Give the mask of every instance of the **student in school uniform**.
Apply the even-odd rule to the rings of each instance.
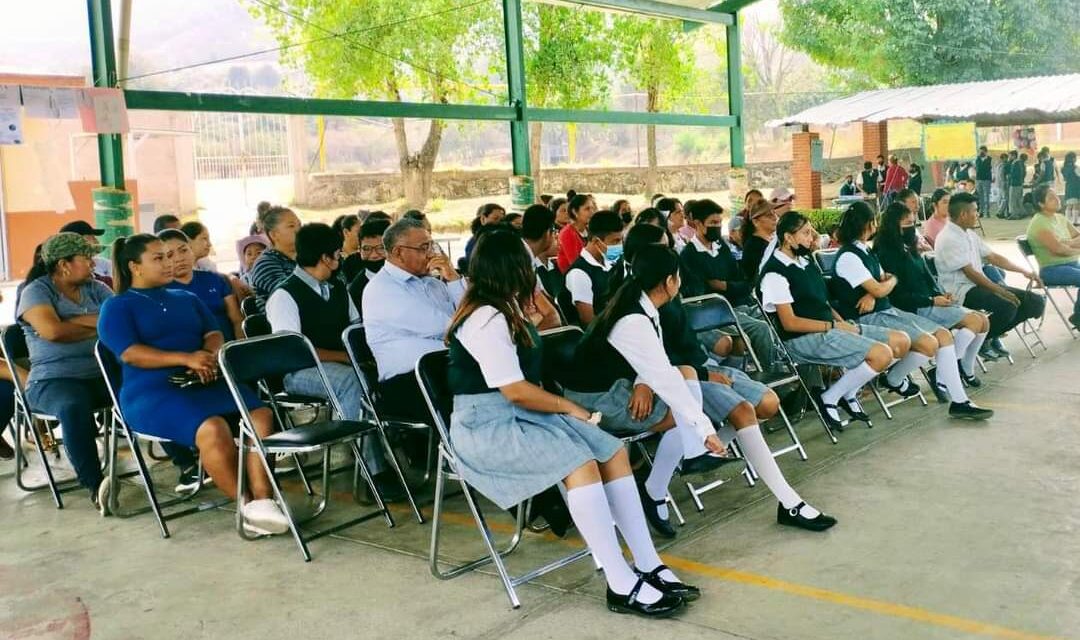
[[[843,408],[853,419],[863,419],[865,414],[858,405],[857,392],[887,368],[895,357],[901,357],[907,353],[899,347],[908,341],[904,334],[869,325],[859,325],[846,321],[831,307],[826,283],[819,269],[810,257],[817,245],[818,235],[806,217],[796,212],[790,212],[781,217],[777,227],[777,248],[764,265],[758,287],[761,300],[788,352],[797,363],[842,367],[846,372],[827,389],[812,387],[811,395],[825,421],[833,428],[841,427],[839,409]]]
[[[587,327],[604,307],[608,296],[608,280],[612,266],[621,256],[623,223],[618,215],[610,211],[600,211],[593,215],[588,224],[588,240],[577,258],[566,273],[565,290],[562,295],[561,306],[570,323]]]
[[[535,291],[535,273],[524,245],[517,234],[499,231],[479,238],[470,265],[470,284],[446,331],[449,348],[449,386],[454,395],[451,429],[459,470],[466,482],[505,510],[561,482],[567,487],[566,502],[575,525],[604,571],[607,587],[606,602],[610,611],[662,618],[675,613],[701,594],[697,588],[682,583],[661,561],[652,542],[625,448],[619,440],[589,422],[598,418],[572,401],[547,392],[541,386],[543,358],[541,337],[521,311]],[[616,536],[616,527],[632,552],[634,566],[627,564]]]
[[[717,432],[725,445],[736,439],[744,454],[779,501],[778,517],[779,523],[815,531],[822,531],[836,525],[836,520],[808,506],[790,486],[779,469],[760,431],[759,423],[776,415],[780,402],[776,394],[764,385],[751,379],[739,369],[715,365],[691,329],[680,296],[676,297],[658,308],[661,340],[670,363],[678,367],[688,366],[693,368],[700,389],[702,410],[716,424],[725,423]],[[638,254],[647,247],[667,246],[668,238],[643,229],[627,236],[624,261],[611,283],[621,285]],[[653,510],[646,506],[646,514],[650,521],[658,520],[655,531],[665,524],[670,527],[664,505],[653,496],[665,496],[671,473],[661,469],[646,481],[643,493],[654,499]],[[658,449],[654,466],[666,464],[673,472],[674,439],[669,439],[669,449]],[[694,383],[687,380],[687,384],[693,391]]]
[[[911,373],[938,356],[938,377],[952,388],[957,398],[950,406],[950,417],[970,419],[986,419],[993,413],[973,405],[963,391],[952,334],[947,328],[930,319],[892,306],[889,297],[899,283],[897,277],[883,271],[877,256],[869,247],[868,241],[878,231],[874,213],[866,203],[856,202],[843,213],[839,229],[842,245],[837,255],[835,285],[837,310],[843,317],[864,326],[871,325],[902,332],[908,338],[910,350],[883,378],[883,386],[904,397],[913,397],[919,393],[919,387],[910,378]],[[889,207],[905,207],[899,201]]]

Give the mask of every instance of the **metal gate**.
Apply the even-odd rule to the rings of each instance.
[[[291,172],[288,149],[287,121],[285,116],[262,114],[232,113],[195,113],[194,117],[195,145],[195,179],[240,179],[287,175]]]

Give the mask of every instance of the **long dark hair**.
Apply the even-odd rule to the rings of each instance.
[[[140,262],[143,255],[150,244],[160,241],[158,237],[147,233],[143,233],[125,237],[120,237],[115,240],[113,247],[113,255],[112,259],[113,265],[114,287],[116,293],[122,293],[132,287],[132,272],[130,266],[131,262]]]
[[[197,236],[206,231],[206,227],[201,222],[195,221],[190,221],[181,225],[180,229],[189,240],[194,240]]]
[[[654,222],[658,222],[658,226],[666,227],[667,223],[666,216],[658,209],[651,206],[640,211],[634,220],[634,225],[652,224]]]
[[[851,204],[842,215],[837,234],[839,241],[844,244],[850,244],[861,240],[866,229],[874,220],[875,216],[873,211],[866,202],[859,201]]]
[[[471,224],[471,232],[475,236],[483,224],[482,220],[491,215],[492,212],[496,210],[501,210],[505,213],[507,209],[496,203],[487,203],[482,205],[478,208],[477,213]]]
[[[792,234],[798,232],[803,226],[809,222],[807,217],[795,211],[789,211],[781,216],[778,222],[776,232],[777,236],[777,251],[782,248],[786,234]],[[768,256],[763,259],[768,260]]]
[[[568,214],[572,220],[576,220],[577,216],[577,211],[579,210],[592,199],[592,196],[587,194],[576,194],[568,200]]]
[[[523,310],[529,303],[536,287],[536,276],[531,260],[519,234],[500,229],[481,234],[471,254],[469,265],[469,286],[456,312],[450,322],[445,338],[447,342],[465,320],[480,306],[490,305],[506,318],[514,343],[528,348],[534,345]]]
[[[914,215],[902,203],[893,201],[886,209],[882,215],[880,224],[874,242],[874,249],[877,254],[888,253],[915,254],[915,246],[908,245],[903,238],[901,228],[901,222],[906,215]]]
[[[642,248],[651,245],[658,245],[663,237],[668,236],[670,245],[670,233],[664,228],[649,224],[635,224],[628,232],[623,242],[623,255],[609,273],[608,285],[609,289],[609,298],[614,296],[625,280],[627,275],[627,265],[632,265],[637,254]]]
[[[183,231],[176,229],[165,229],[156,234],[158,238],[164,242],[175,240],[180,241],[186,244],[190,244],[190,239]]]
[[[333,222],[332,227],[335,232],[344,239],[346,232],[351,231],[353,227],[359,224],[359,216],[355,214],[345,214],[336,218]]]
[[[42,248],[43,244],[38,244],[34,249],[32,265],[25,278],[25,282],[28,283],[44,275],[50,275],[56,268],[56,264],[49,266],[44,263],[41,256]]]
[[[630,274],[618,289],[601,314],[595,319],[590,331],[592,339],[603,340],[608,336],[617,320],[633,305],[637,304],[642,294],[652,290],[679,272],[679,255],[671,248],[658,245],[647,245],[637,250],[630,267]]]

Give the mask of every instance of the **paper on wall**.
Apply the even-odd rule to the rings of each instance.
[[[21,144],[23,140],[21,114],[20,92],[18,85],[0,85],[0,145]]]
[[[84,132],[91,133],[108,134],[127,133],[130,127],[123,93],[120,89],[104,88],[89,88],[81,91],[78,110],[82,123]]]
[[[25,86],[22,89],[22,97],[23,105],[26,111],[26,116],[32,118],[55,118],[59,116],[54,115],[52,95],[52,90],[47,87]]]

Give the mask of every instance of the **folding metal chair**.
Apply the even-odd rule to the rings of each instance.
[[[57,508],[64,509],[61,494],[83,488],[75,478],[58,482],[49,460],[43,435],[38,428],[38,423],[45,429],[51,440],[55,458],[60,459],[59,447],[63,442],[53,434],[60,425],[58,417],[32,410],[27,399],[26,392],[17,373],[17,362],[28,360],[29,354],[23,329],[19,324],[13,324],[0,329],[0,351],[6,361],[14,386],[15,413],[13,420],[14,429],[15,471],[17,487],[29,493],[48,488]],[[22,478],[28,463],[23,454],[22,439],[26,431],[30,433],[46,476],[45,484],[30,485]],[[108,416],[109,407],[102,407],[94,413],[99,427],[104,427]]]
[[[246,472],[245,457],[249,451],[256,452],[269,480],[276,500],[288,520],[290,529],[305,561],[310,561],[311,557],[307,543],[315,539],[338,532],[354,525],[382,515],[390,528],[394,526],[393,518],[377,489],[357,444],[362,436],[373,433],[382,435],[378,425],[372,422],[341,419],[344,414],[313,346],[304,336],[290,332],[229,342],[218,352],[221,370],[241,415],[237,495],[244,496]],[[332,410],[331,420],[313,422],[264,437],[257,433],[252,416],[240,392],[241,386],[256,387],[260,381],[311,368],[316,369]],[[332,447],[338,443],[349,446],[376,502],[377,510],[362,516],[304,536],[298,527],[321,514],[328,506],[330,493],[330,455]],[[269,457],[276,454],[295,454],[322,452],[322,494],[314,513],[304,522],[297,523],[273,472]],[[242,508],[238,508],[236,516],[237,531],[242,538],[249,539],[243,528]]]
[[[561,372],[570,371],[574,365],[576,349],[584,333],[582,329],[573,324],[540,332],[543,342],[543,353],[544,387],[550,392],[563,395],[565,388],[561,380]],[[644,442],[659,434],[648,431],[619,438],[628,447],[635,447],[647,464],[652,465],[652,459]],[[680,526],[685,525],[685,520],[678,506],[669,492],[665,497]]]
[[[140,445],[141,440],[160,443],[169,441],[163,438],[137,433],[125,421],[120,410],[119,393],[122,382],[122,369],[115,356],[98,341],[95,346],[95,355],[105,380],[109,395],[112,400],[111,420],[108,439],[108,476],[111,489],[109,495],[109,510],[112,515],[123,518],[130,517],[152,511],[158,524],[162,539],[171,537],[165,521],[223,506],[231,501],[227,498],[195,505],[182,510],[172,511],[166,514],[162,510],[173,506],[192,501],[202,488],[204,473],[200,463],[198,471],[199,486],[190,494],[159,502],[152,476],[143,456]],[[117,480],[138,475],[145,489],[148,501],[147,506],[127,511],[120,509],[118,504],[119,490]],[[118,431],[122,431],[136,464],[136,471],[123,474],[117,473]]]
[[[1060,307],[1052,294],[1054,290],[1064,291],[1070,303],[1075,304],[1075,298],[1069,285],[1048,285],[1044,283],[1039,287],[1034,287],[1034,282],[1029,280],[1027,287],[1028,291],[1038,288],[1043,290],[1048,300],[1067,329],[1071,338],[1075,340],[1080,333],[1080,329],[1073,326]],[[1029,267],[1037,273],[1040,267],[1035,260],[1033,250],[1027,235],[1016,236],[1017,245]],[[1039,319],[1038,329],[1042,327],[1043,318]]]
[[[526,505],[518,505],[515,532],[504,551],[497,550],[494,538],[472,490],[458,472],[455,453],[448,435],[453,400],[448,387],[448,351],[441,350],[426,354],[417,361],[415,372],[419,386],[440,437],[439,456],[432,521],[432,533],[429,562],[432,575],[441,580],[447,580],[493,563],[513,608],[520,608],[520,601],[516,591],[517,587],[591,555],[588,548],[581,549],[519,576],[510,576],[503,559],[517,548],[522,538],[526,520]],[[445,488],[447,481],[460,483],[467,504],[483,540],[487,552],[485,556],[443,571],[440,567],[439,550],[441,517]]]
[[[425,462],[425,472],[421,486],[426,485],[433,475],[436,458],[436,434],[434,428],[429,424],[401,418],[379,410],[379,397],[377,389],[377,381],[371,376],[376,370],[373,356],[366,342],[366,332],[362,325],[350,325],[342,334],[342,339],[354,370],[360,382],[365,406],[373,421],[380,425],[384,431],[391,428],[416,431],[425,430],[428,434],[427,456]],[[419,522],[423,523],[423,519],[418,510],[417,515]]]
[[[240,304],[240,308],[243,316],[248,317],[261,312],[258,306],[257,298],[253,295],[242,300]]]

